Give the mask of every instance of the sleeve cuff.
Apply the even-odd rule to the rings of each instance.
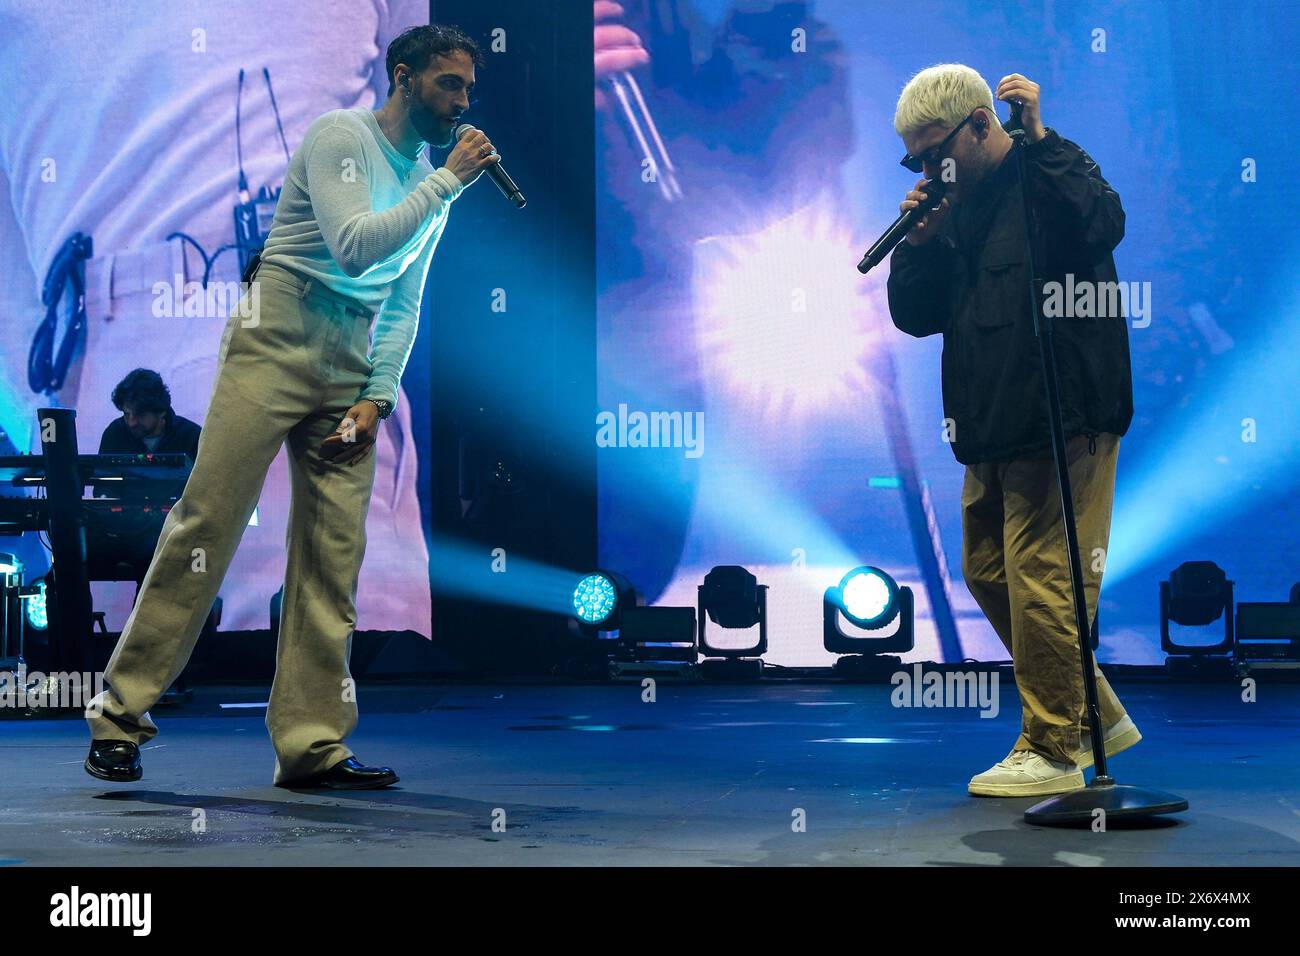
[[[390,412],[395,411],[397,404],[397,392],[389,393],[387,389],[380,386],[368,384],[357,397],[357,401],[373,399],[377,399],[386,401],[391,405]]]
[[[464,183],[446,167],[442,166],[429,175],[437,182],[440,193],[446,201],[451,201],[457,198],[464,189]]]
[[[1026,148],[1026,153],[1030,157],[1043,153],[1054,151],[1062,148],[1063,141],[1059,134],[1052,128],[1048,127],[1043,138],[1036,143],[1028,144]]]

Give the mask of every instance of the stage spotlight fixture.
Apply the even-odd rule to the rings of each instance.
[[[1229,655],[1234,647],[1234,584],[1222,569],[1210,561],[1188,561],[1178,566],[1170,575],[1168,580],[1160,583],[1160,621],[1161,647],[1167,654],[1189,657],[1206,657]],[[1175,643],[1170,634],[1170,620],[1185,627],[1205,627],[1221,617],[1224,623],[1223,641],[1207,645],[1187,645]]]
[[[613,572],[598,570],[583,576],[574,587],[572,595],[573,616],[583,630],[591,632],[605,632],[618,630],[623,611],[637,603],[638,597],[635,590],[623,576]]]
[[[700,653],[718,659],[701,661],[700,670],[706,676],[731,680],[760,678],[762,670],[761,656],[768,648],[766,602],[767,586],[759,584],[752,573],[740,566],[716,566],[709,571],[697,592],[697,638]],[[723,629],[747,629],[758,625],[758,640],[753,646],[745,648],[719,648],[710,644],[707,635],[706,618]]]
[[[861,566],[848,571],[838,584],[827,589],[823,601],[823,644],[829,652],[841,655],[834,667],[838,675],[854,677],[892,673],[902,662],[894,653],[904,653],[914,648],[914,594],[910,588],[901,586],[886,572],[874,566]],[[845,632],[841,624],[841,618],[865,632],[879,631],[897,620],[897,626],[893,632],[884,636],[856,635]]]
[[[834,602],[844,616],[860,628],[877,629],[889,623],[898,613],[899,586],[889,575],[877,568],[863,565],[848,572],[837,587],[828,590],[828,596],[833,596]]]

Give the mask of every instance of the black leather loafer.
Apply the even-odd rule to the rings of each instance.
[[[354,757],[349,757],[324,771],[309,777],[281,783],[277,786],[293,789],[303,789],[322,788],[346,790],[377,789],[390,786],[400,779],[390,767],[368,767],[363,765]]]
[[[114,782],[132,782],[142,778],[142,769],[139,747],[131,741],[105,739],[93,740],[83,768],[97,779]]]

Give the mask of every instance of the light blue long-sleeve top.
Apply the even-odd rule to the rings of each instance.
[[[376,311],[369,356],[374,368],[359,398],[385,399],[396,407],[399,383],[416,335],[422,291],[433,253],[445,227],[452,201],[464,190],[463,182],[445,166],[435,170],[423,154],[414,159],[399,152],[381,130],[371,109],[334,109],[314,121],[292,157],[262,256],[265,262],[287,266]]]

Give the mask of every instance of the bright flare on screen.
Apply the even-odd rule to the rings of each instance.
[[[760,406],[767,415],[790,416],[819,412],[858,395],[870,385],[865,364],[880,333],[871,300],[862,293],[861,281],[845,273],[845,250],[854,248],[854,237],[825,198],[751,233],[709,237],[696,243],[693,285],[699,346],[711,376],[746,401]]]

